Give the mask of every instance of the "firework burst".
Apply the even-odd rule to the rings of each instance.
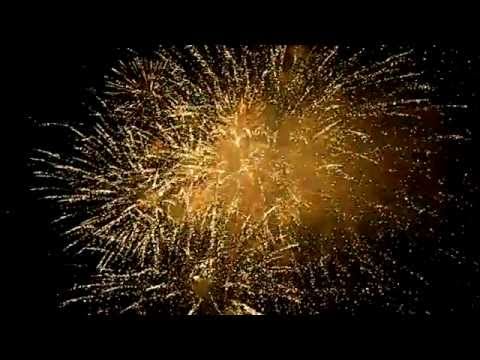
[[[46,198],[55,200],[63,210],[59,220],[76,224],[69,227],[70,248],[100,252],[99,273],[90,284],[76,286],[68,303],[90,302],[103,312],[127,311],[154,312],[160,307],[174,313],[314,313],[331,302],[356,301],[382,294],[396,284],[387,268],[393,261],[387,245],[394,234],[408,229],[416,221],[434,222],[445,196],[438,175],[436,157],[443,134],[439,119],[445,107],[430,103],[431,87],[422,81],[411,51],[390,54],[381,50],[375,62],[365,50],[353,52],[336,48],[312,48],[303,46],[211,47],[162,48],[149,58],[134,56],[115,67],[109,77],[95,126],[87,131],[71,128],[77,140],[71,156],[44,151],[34,159],[44,165],[36,174],[49,181]],[[354,279],[352,268],[358,268],[365,280]]]

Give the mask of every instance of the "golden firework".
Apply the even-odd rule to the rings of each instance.
[[[46,151],[40,160],[51,169],[37,172],[38,176],[59,180],[63,184],[58,193],[47,195],[81,220],[67,232],[75,238],[75,246],[102,251],[97,282],[80,288],[95,289],[94,295],[79,296],[68,302],[90,299],[115,299],[124,295],[138,298],[122,309],[140,309],[151,303],[166,303],[170,308],[174,297],[181,312],[195,313],[201,310],[222,313],[267,311],[296,312],[305,294],[296,278],[314,267],[321,273],[327,260],[347,275],[346,265],[335,258],[342,252],[359,261],[369,274],[368,293],[382,291],[389,278],[372,258],[376,241],[389,232],[407,228],[420,212],[436,217],[434,207],[423,206],[436,201],[439,187],[434,178],[426,182],[428,191],[412,192],[412,186],[419,177],[433,168],[432,155],[438,150],[431,138],[436,130],[425,118],[438,119],[438,107],[431,104],[428,96],[429,86],[423,83],[409,52],[386,55],[378,62],[366,61],[363,50],[340,55],[338,48],[271,46],[232,48],[217,46],[211,47],[162,48],[150,59],[136,57],[114,68],[103,98],[98,124],[86,134],[73,129],[78,138],[75,155],[67,157]],[[416,155],[429,153],[419,162]],[[334,297],[346,296],[339,290]]]

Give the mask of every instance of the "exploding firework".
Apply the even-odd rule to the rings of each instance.
[[[383,294],[396,283],[388,269],[395,260],[388,250],[392,237],[419,222],[434,223],[446,196],[439,173],[437,156],[442,139],[452,139],[441,129],[441,112],[447,107],[431,103],[432,88],[423,81],[411,51],[392,54],[383,48],[372,62],[369,52],[299,46],[215,47],[162,48],[149,57],[134,56],[115,67],[109,77],[95,126],[84,130],[68,127],[76,137],[74,152],[68,156],[43,150],[35,159],[44,165],[35,175],[48,180],[46,198],[55,200],[63,211],[59,220],[71,225],[66,233],[72,240],[68,247],[102,253],[93,283],[75,286],[72,298],[64,303],[90,302],[103,312],[137,311],[151,313],[161,308],[173,313],[315,313],[332,302],[355,301]]]

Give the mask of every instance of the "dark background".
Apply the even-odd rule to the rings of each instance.
[[[257,30],[251,27],[245,30],[225,31],[226,22],[213,26],[181,32],[175,27],[160,27],[156,30],[150,29],[144,33],[127,29],[128,25],[118,30],[114,27],[104,26],[99,29],[84,25],[74,29],[66,25],[69,19],[62,19],[54,25],[43,27],[37,22],[30,24],[27,36],[17,39],[11,53],[13,64],[4,68],[4,74],[11,84],[6,103],[8,117],[1,121],[2,172],[1,223],[2,229],[0,237],[6,248],[1,254],[12,275],[5,280],[12,285],[13,302],[27,313],[47,319],[63,319],[67,316],[85,315],[81,312],[66,314],[58,310],[57,294],[70,286],[75,272],[58,253],[64,243],[50,223],[55,213],[53,204],[38,201],[28,189],[33,183],[32,170],[27,161],[33,148],[65,144],[60,134],[39,129],[37,124],[48,121],[77,123],[86,121],[93,96],[92,89],[102,89],[103,77],[122,55],[127,46],[148,53],[157,43],[174,42],[196,43],[201,42],[255,42],[349,44],[368,46],[381,42],[392,44],[408,44],[420,49],[434,42],[442,49],[456,49],[462,55],[452,64],[454,70],[440,95],[445,99],[458,98],[456,94],[460,83],[462,96],[471,106],[470,110],[458,119],[458,127],[468,126],[472,133],[472,142],[466,147],[456,150],[462,161],[451,168],[452,175],[462,168],[473,168],[474,182],[478,185],[477,155],[479,148],[479,66],[480,48],[474,36],[473,27],[457,27],[455,32],[447,25],[436,24],[436,28],[426,25],[418,29],[407,28],[386,31],[382,24],[345,27],[343,31],[322,30],[292,31],[292,22],[282,21],[278,32],[265,25]],[[458,316],[476,314],[480,311],[478,275],[472,266],[451,266],[448,261],[431,267],[430,272],[435,280],[432,289],[424,296],[429,308],[434,308],[437,316]],[[466,234],[457,240],[458,247],[472,259],[479,259],[480,250],[476,220],[479,211],[476,206],[470,212],[460,215],[453,212],[447,215],[451,220],[443,232],[448,233],[462,222],[466,224]],[[471,58],[477,64],[475,68],[467,68],[460,64],[462,59]],[[372,306],[359,315],[374,316],[377,310]],[[461,184],[455,189],[461,192]],[[419,257],[419,264],[425,260]]]

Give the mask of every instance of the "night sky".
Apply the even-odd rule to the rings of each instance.
[[[82,271],[72,268],[61,252],[64,243],[57,230],[50,223],[55,213],[55,204],[39,200],[28,189],[33,183],[32,169],[28,162],[32,149],[58,143],[58,149],[68,146],[56,132],[38,128],[38,124],[46,121],[76,123],[85,122],[89,113],[89,104],[94,103],[95,91],[101,91],[104,84],[104,76],[122,55],[126,46],[147,55],[161,40],[132,36],[120,40],[114,36],[95,37],[90,33],[84,37],[78,34],[69,38],[59,36],[44,42],[26,43],[21,47],[19,79],[15,82],[15,97],[7,106],[13,109],[11,119],[3,118],[1,127],[3,163],[1,216],[3,221],[1,240],[15,249],[3,254],[16,278],[12,283],[16,294],[21,294],[19,302],[33,313],[49,318],[84,317],[83,311],[62,311],[58,309],[58,294],[72,286],[75,278],[83,276]],[[480,285],[478,269],[471,262],[480,260],[480,247],[478,232],[478,205],[460,214],[454,209],[445,209],[445,215],[450,221],[442,230],[445,234],[455,233],[460,223],[465,224],[465,235],[454,237],[456,248],[466,255],[469,260],[464,264],[458,265],[447,259],[439,259],[438,263],[425,264],[421,253],[407,259],[415,267],[424,268],[431,278],[433,286],[424,294],[423,300],[428,308],[434,309],[436,316],[451,315],[456,316],[476,314],[480,311]],[[462,184],[455,180],[464,169],[473,169],[473,183],[478,185],[479,118],[480,86],[480,48],[476,44],[453,37],[438,41],[427,39],[419,41],[411,36],[400,42],[421,49],[434,41],[438,46],[439,51],[459,52],[449,64],[435,64],[454,70],[448,77],[448,81],[443,82],[440,98],[448,101],[461,99],[470,105],[469,110],[458,116],[452,124],[452,129],[468,127],[471,131],[471,142],[453,150],[461,160],[446,164],[452,180],[451,186],[457,191],[462,191]],[[316,34],[309,34],[305,40],[302,36],[290,35],[286,41],[314,43]],[[360,316],[373,316],[380,315],[374,303],[358,312]],[[348,44],[343,33],[341,37],[329,36],[318,42]],[[357,37],[353,43],[357,46],[368,46],[376,40],[363,41]],[[467,58],[473,60],[475,67],[467,68],[461,63]],[[478,192],[464,189],[468,196],[477,196]],[[283,43],[282,38],[278,35],[269,41]],[[394,44],[400,41],[396,39],[384,42]],[[333,310],[328,315],[339,315]]]

